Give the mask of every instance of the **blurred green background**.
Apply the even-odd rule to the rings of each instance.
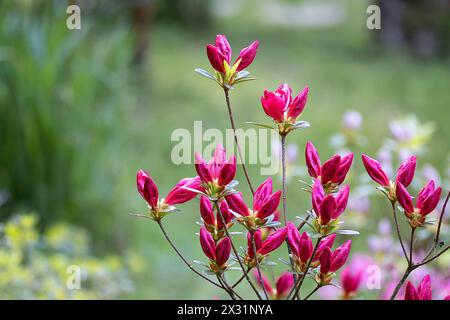
[[[193,165],[175,165],[170,162],[172,130],[179,128],[192,129],[194,120],[203,120],[203,128],[228,128],[228,121],[222,92],[214,83],[199,76],[193,70],[198,67],[210,70],[204,47],[220,33],[227,35],[235,53],[255,39],[260,39],[260,48],[255,61],[248,69],[257,80],[239,86],[231,95],[238,126],[246,128],[245,121],[267,122],[258,101],[264,89],[274,90],[281,82],[288,82],[295,91],[310,85],[310,98],[302,117],[311,123],[311,129],[289,136],[289,142],[298,146],[300,153],[299,164],[304,164],[303,150],[306,139],[313,140],[323,158],[329,157],[334,150],[329,141],[331,136],[342,129],[341,117],[349,108],[361,112],[364,122],[361,134],[368,137],[364,152],[373,155],[378,151],[384,138],[390,135],[389,120],[415,113],[420,123],[434,122],[435,131],[419,161],[431,164],[444,176],[448,166],[450,81],[450,9],[448,5],[424,10],[420,1],[407,9],[402,22],[382,16],[382,32],[366,28],[368,2],[359,0],[301,1],[174,0],[170,1],[57,1],[7,0],[0,3],[0,204],[0,220],[10,224],[21,225],[19,214],[31,212],[36,235],[28,244],[50,259],[53,254],[64,256],[49,292],[30,289],[41,276],[24,274],[24,283],[11,285],[11,276],[0,276],[0,287],[19,286],[18,293],[4,298],[78,298],[66,292],[54,293],[55,288],[65,286],[64,263],[73,264],[80,259],[90,259],[107,269],[106,282],[117,284],[119,278],[128,282],[106,294],[100,290],[106,285],[93,281],[89,287],[93,294],[78,297],[113,298],[202,298],[223,297],[181,265],[152,222],[131,217],[128,213],[143,213],[146,208],[135,189],[135,174],[140,167],[149,170],[163,195],[181,178],[195,175]],[[198,201],[182,205],[182,214],[166,218],[166,228],[189,259],[202,259],[197,237]],[[72,248],[50,253],[46,233],[60,223],[76,234],[86,233],[86,257]],[[288,203],[291,219],[309,207],[308,197],[300,191],[299,179],[292,179],[289,186]],[[365,236],[375,229],[379,217],[388,213],[386,203],[382,202],[370,212],[371,218],[361,228],[355,250],[367,251]],[[66,8],[71,2],[81,6],[81,30],[68,30]],[[360,161],[361,146],[355,146],[354,178],[362,173]],[[251,177],[258,184],[264,180],[257,165],[250,165]],[[2,228],[4,253],[15,248]],[[248,191],[240,171],[241,191]],[[118,264],[103,261],[109,256],[118,260]],[[30,273],[39,268],[31,264]],[[26,263],[19,256],[17,264]]]

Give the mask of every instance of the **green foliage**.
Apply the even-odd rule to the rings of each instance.
[[[89,240],[85,230],[66,224],[57,224],[51,227],[40,236],[36,229],[37,217],[33,214],[14,215],[7,223],[1,225],[0,242],[0,299],[111,299],[124,297],[134,289],[131,272],[137,273],[143,270],[143,262],[138,256],[127,254],[125,259],[117,256],[108,256],[104,258],[95,258],[90,254]],[[69,289],[66,284],[71,274],[69,266],[76,266],[80,268],[81,274],[80,289]]]

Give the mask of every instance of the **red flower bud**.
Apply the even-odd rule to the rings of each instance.
[[[228,205],[230,209],[239,214],[243,216],[248,216],[249,214],[249,210],[242,197],[242,193],[240,191],[239,193],[235,193],[228,195],[225,197]]]
[[[284,117],[284,113],[286,106],[286,101],[281,97],[272,92],[265,90],[264,95],[260,98],[263,109],[267,116],[271,117],[275,121],[279,122],[283,121]]]
[[[266,200],[257,213],[256,216],[262,219],[263,219],[269,216],[274,213],[278,206],[280,202],[282,192],[279,190],[273,194]]]
[[[333,245],[334,241],[336,237],[336,234],[331,234],[333,235],[330,235],[321,240],[321,242],[320,242],[317,250],[313,259],[313,262],[319,260],[322,253],[325,249],[326,248],[331,248]]]
[[[426,275],[416,290],[413,285],[409,280],[408,282],[405,291],[404,301],[405,300],[432,300],[431,280],[429,275]]]
[[[262,206],[266,200],[272,193],[272,181],[271,177],[269,177],[257,188],[253,197],[253,209],[256,211],[260,210]]]
[[[340,162],[339,167],[335,173],[335,174],[332,180],[333,183],[342,184],[351,166],[354,157],[353,153],[351,153],[341,158]]]
[[[322,204],[323,200],[325,196],[325,191],[324,193],[323,187],[320,181],[317,179],[314,184],[312,190],[312,206],[314,210],[317,215],[320,215],[320,207]]]
[[[231,47],[225,35],[218,35],[216,36],[215,45],[225,58],[226,62],[227,61],[229,65],[231,60],[232,51]]]
[[[260,248],[261,248],[262,244],[262,233],[260,229],[259,229],[254,232],[255,250],[257,253]],[[248,232],[247,235],[247,246],[248,246],[247,250],[247,254],[249,258],[253,259],[254,257],[253,250],[253,246],[250,232]]]
[[[300,242],[298,246],[300,251],[300,255],[299,257],[302,262],[306,262],[311,258],[313,250],[313,244],[310,238],[306,232],[303,232],[300,239]]]
[[[320,263],[320,273],[325,274],[329,273],[331,269],[331,254],[332,256],[331,250],[329,247],[325,247],[321,254],[319,259]]]
[[[274,251],[275,250],[282,244],[286,237],[287,233],[287,230],[284,226],[284,228],[279,229],[267,237],[267,238],[263,243],[261,247],[258,251],[258,253],[262,255],[266,255]]]
[[[349,186],[347,185],[341,189],[337,194],[336,199],[336,209],[332,216],[332,219],[337,219],[342,213],[346,208],[347,206],[349,195]]]
[[[186,187],[192,189],[199,190],[201,187],[201,181],[198,176],[193,178],[185,178],[179,181],[175,187],[171,190],[167,196],[164,201],[166,204],[173,205],[184,203],[193,199],[197,195],[195,192],[188,190],[183,187]]]
[[[216,70],[222,73],[226,72],[225,71],[224,66],[224,61],[226,61],[226,57],[222,54],[218,48],[210,44],[208,44],[206,48],[208,58],[210,62],[212,67]]]
[[[227,185],[234,179],[236,172],[236,158],[237,157],[233,156],[229,159],[229,161],[224,164],[223,165],[220,171],[219,175],[218,184],[222,186],[226,186]]]
[[[276,288],[277,296],[280,298],[286,296],[290,291],[294,285],[294,278],[292,273],[286,272],[285,271],[278,279],[276,283]]]
[[[401,183],[403,186],[408,187],[412,181],[414,176],[416,165],[416,156],[411,156],[406,160],[402,163],[397,172],[397,176],[396,181],[397,182]]]
[[[405,212],[409,214],[413,212],[414,212],[414,207],[411,196],[410,195],[404,186],[399,182],[398,182],[396,186],[396,196],[398,201],[405,211]]]
[[[432,180],[431,180],[429,184],[419,193],[417,201],[417,205],[416,205],[419,210],[420,214],[423,216],[425,216],[432,212],[436,207],[438,205],[441,194],[442,189],[439,187],[433,190],[432,191],[430,187],[434,188],[434,184]]]
[[[148,174],[148,173],[143,170],[139,170],[137,174],[137,179],[136,177],[138,191],[145,200],[146,200],[150,207],[154,208],[157,207],[158,203],[158,190],[155,183],[154,182]]]
[[[236,62],[240,60],[241,60],[236,70],[240,71],[244,69],[250,65],[253,61],[256,55],[258,47],[259,47],[259,41],[257,40],[253,42],[249,45],[250,46],[244,48],[241,50]]]
[[[325,184],[331,181],[332,182],[334,176],[338,170],[340,166],[341,158],[339,155],[334,155],[333,157],[326,161],[323,165],[321,169],[321,180],[322,184]]]
[[[221,240],[217,246],[216,251],[216,261],[217,265],[221,266],[227,262],[229,258],[231,250],[231,242],[229,238],[225,236],[225,238]]]
[[[308,170],[309,175],[314,178],[318,178],[320,176],[321,172],[321,164],[319,156],[317,151],[312,142],[308,141],[306,145],[305,153],[306,163]]]
[[[287,234],[288,242],[290,246],[292,252],[295,256],[300,257],[300,236],[299,232],[297,228],[292,222],[288,222],[287,227]]]
[[[382,186],[389,186],[389,180],[386,174],[383,170],[381,164],[377,161],[364,154],[362,156],[362,160],[368,174],[373,180]]]
[[[200,213],[203,220],[206,225],[215,225],[215,218],[213,212],[213,207],[210,200],[206,197],[205,196],[201,196],[200,203]]]
[[[211,182],[213,179],[210,172],[208,164],[205,161],[199,153],[195,153],[195,168],[200,178],[203,182]]]
[[[336,209],[336,201],[333,195],[330,194],[325,197],[320,207],[319,214],[320,219],[320,223],[321,225],[325,225],[329,223],[333,216]]]
[[[332,260],[330,270],[332,272],[334,272],[340,269],[346,262],[350,252],[351,244],[351,240],[349,240],[335,250],[332,255],[331,260]]]
[[[303,90],[303,91],[298,94],[290,106],[287,114],[289,118],[297,118],[302,112],[306,105],[308,96],[309,88],[307,85]]]
[[[226,201],[222,201],[220,205],[220,210],[224,219],[226,224],[228,224],[232,219],[232,215],[229,209],[228,205]],[[217,228],[220,230],[224,228],[224,225],[220,216],[217,216],[217,220],[216,218],[217,224]]]
[[[358,289],[361,283],[362,279],[362,272],[359,270],[354,271],[356,272],[352,272],[349,268],[345,268],[347,269],[342,270],[340,277],[342,287],[346,296],[348,296],[351,294],[355,293]]]
[[[214,240],[211,234],[203,227],[200,230],[200,243],[203,251],[208,258],[214,260],[216,259],[216,248]]]
[[[261,274],[258,270],[254,269],[253,274],[255,278],[257,281],[258,286],[261,286],[261,279],[264,287],[264,288],[269,294],[274,292],[274,290],[271,285],[269,281],[261,271]]]

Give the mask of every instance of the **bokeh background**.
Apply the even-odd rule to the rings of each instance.
[[[370,260],[381,268],[384,280],[381,290],[369,290],[363,285],[359,297],[380,298],[404,266],[391,232],[389,206],[365,177],[360,160],[361,152],[380,157],[387,168],[394,168],[410,153],[418,154],[418,173],[413,189],[418,190],[427,178],[434,177],[447,191],[449,186],[450,89],[450,2],[446,0],[422,1],[301,0],[267,1],[209,0],[142,0],[118,1],[96,0],[71,1],[5,0],[0,3],[0,220],[0,299],[149,298],[220,298],[225,297],[184,267],[170,249],[154,223],[133,217],[129,213],[144,213],[146,206],[135,190],[135,174],[140,167],[149,170],[163,195],[181,178],[194,175],[193,165],[172,165],[170,158],[172,148],[171,133],[176,128],[193,129],[194,120],[202,120],[204,128],[228,128],[228,120],[222,92],[213,82],[201,77],[193,71],[197,66],[211,71],[205,52],[205,45],[213,42],[216,34],[226,33],[235,53],[255,39],[260,41],[259,53],[249,70],[257,80],[240,85],[231,95],[238,126],[247,129],[246,121],[267,122],[258,100],[264,89],[272,90],[285,81],[296,91],[310,85],[310,98],[302,117],[311,123],[310,129],[289,136],[289,166],[288,211],[292,220],[311,206],[298,180],[307,179],[303,154],[305,142],[312,139],[324,160],[337,151],[352,150],[356,155],[349,182],[352,188],[351,204],[345,219],[348,226],[361,232],[354,240],[352,257]],[[165,220],[168,231],[183,253],[191,259],[204,259],[198,241],[198,200],[182,206],[182,212]],[[447,254],[427,271],[432,274],[435,298],[450,294],[449,259]],[[80,265],[83,274],[81,290],[68,290],[66,285],[68,265]],[[382,30],[368,30],[366,9],[370,3],[381,6]],[[70,3],[81,6],[81,30],[68,30],[66,8]],[[433,236],[431,227],[419,233],[418,254]],[[249,165],[252,178],[258,184],[264,180],[257,165]],[[247,189],[240,171],[237,176],[248,201]],[[442,234],[448,240],[448,213]],[[337,297],[335,292],[324,292],[323,297]],[[275,275],[284,268],[281,264],[273,270]],[[279,187],[280,177],[273,177]]]

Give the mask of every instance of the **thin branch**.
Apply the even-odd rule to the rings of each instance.
[[[232,286],[233,290],[237,285],[239,285],[241,282],[245,277],[244,273]],[[249,272],[249,269],[247,269],[247,272]]]
[[[449,245],[446,247],[441,251],[431,258],[430,258],[415,265],[417,267],[424,265],[434,260],[440,256],[448,250],[450,249],[450,245]]]
[[[401,279],[398,283],[392,294],[390,298],[390,300],[394,300],[398,293],[398,292],[403,285],[409,275],[414,269],[415,268],[411,268],[408,264],[408,266],[403,275]]]
[[[439,243],[441,227],[443,219],[446,209],[450,196],[450,191],[449,191],[446,198],[440,214],[438,225],[433,245],[430,249],[426,256],[422,259],[422,262],[429,258],[434,251],[437,247]]]
[[[287,201],[286,170],[286,135],[281,135],[281,142],[282,150],[281,154],[282,158],[282,189],[283,209],[283,213],[284,225],[288,224],[287,223],[286,211],[287,209]]]
[[[246,279],[254,291],[258,298],[258,299],[262,300],[262,298],[258,291],[252,282],[247,273],[238,253],[230,235],[228,229],[227,225],[224,218],[217,200],[213,202],[215,207],[224,226],[225,231],[227,236],[230,240],[231,245],[232,249],[241,268],[243,272]]]
[[[264,280],[263,280],[260,266],[259,261],[257,254],[254,236],[254,232],[252,232],[250,233],[251,237],[251,242],[253,254],[256,264],[258,275],[259,281],[264,293],[266,300],[270,300],[269,299],[266,289],[264,285]]]
[[[305,219],[301,222],[297,229],[298,229],[299,232],[307,222],[309,220],[310,216],[309,214],[308,214]]]
[[[185,263],[186,266],[196,274],[205,280],[219,288],[223,289],[223,287],[215,282],[211,280],[196,270],[186,259],[176,247],[172,241],[171,240],[164,228],[161,221],[157,219],[156,223],[157,222],[160,228],[166,239],[173,249],[184,263]]]
[[[402,248],[405,258],[406,259],[408,264],[410,263],[407,252],[406,251],[401,235],[396,212],[395,203],[396,202],[391,201],[393,213],[394,220],[396,228],[398,238]]]
[[[237,300],[236,299],[232,290],[231,291],[229,287],[228,289],[228,287],[221,278],[221,276],[222,275],[216,274],[216,276],[219,282],[222,286],[223,289],[229,294],[231,299],[233,300]]]
[[[318,284],[317,285],[311,292],[311,293],[306,296],[303,300],[308,300],[308,298],[310,298],[317,290],[321,288],[321,286],[322,285]]]
[[[246,180],[249,187],[252,193],[252,195],[254,194],[254,190],[251,182],[249,176],[245,163],[245,159],[243,158],[242,153],[238,139],[236,132],[236,128],[235,126],[233,113],[229,96],[229,89],[228,89],[224,87],[224,91],[228,112],[229,117],[233,132],[235,141],[237,147],[238,153]]]

